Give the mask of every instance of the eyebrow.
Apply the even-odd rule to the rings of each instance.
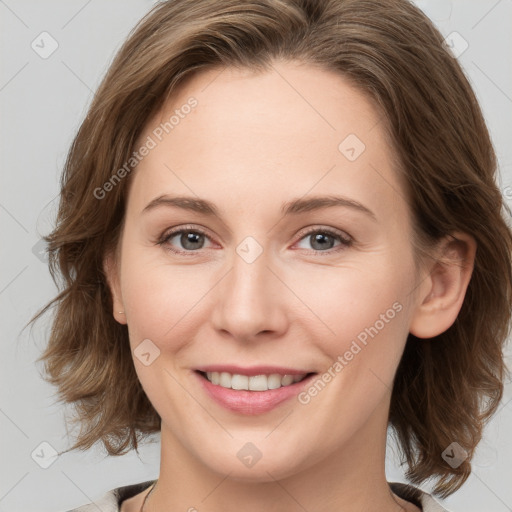
[[[376,215],[368,208],[359,202],[352,199],[341,196],[328,195],[330,196],[316,196],[305,198],[298,198],[282,204],[281,209],[282,216],[297,215],[305,212],[318,210],[333,207],[346,207],[363,213],[371,218],[372,220],[377,221]],[[213,203],[207,200],[189,196],[177,196],[161,195],[150,201],[143,210],[142,213],[147,212],[161,206],[175,207],[209,216],[221,217],[219,210]]]

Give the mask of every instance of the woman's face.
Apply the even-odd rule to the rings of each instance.
[[[117,320],[128,324],[134,363],[144,390],[162,419],[162,442],[206,467],[237,479],[268,480],[292,474],[343,453],[377,450],[385,438],[392,380],[403,349],[417,302],[415,290],[420,278],[414,263],[411,218],[404,191],[392,164],[392,150],[386,138],[382,119],[366,97],[339,75],[306,64],[275,62],[271,72],[259,73],[229,68],[205,71],[188,80],[145,128],[137,147],[146,145],[131,183],[114,284]],[[212,384],[199,371],[211,373]]]

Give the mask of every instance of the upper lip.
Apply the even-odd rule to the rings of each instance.
[[[232,374],[236,374],[249,376],[277,374],[284,375],[301,375],[311,373],[311,371],[293,368],[263,365],[247,367],[243,367],[235,365],[218,364],[220,365],[208,365],[197,367],[196,370],[203,372],[226,372]]]

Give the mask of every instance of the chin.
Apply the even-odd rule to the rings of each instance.
[[[230,479],[241,482],[254,483],[272,482],[292,476],[305,468],[305,460],[312,461],[312,457],[307,457],[302,450],[298,453],[291,445],[289,450],[278,450],[272,445],[265,445],[264,441],[260,443],[261,449],[257,448],[257,443],[242,443],[238,441],[233,443],[234,447],[224,445],[222,451],[212,451],[211,457],[205,458],[205,453],[198,454],[199,460],[212,471],[224,475],[229,475]]]

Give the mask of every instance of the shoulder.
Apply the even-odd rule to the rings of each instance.
[[[423,512],[450,512],[444,508],[429,494],[420,489],[408,484],[392,482],[388,482],[392,491],[401,498],[411,502],[422,509]]]
[[[130,485],[113,489],[106,493],[99,499],[92,503],[84,505],[67,512],[98,512],[99,509],[102,512],[119,512],[120,504],[124,501],[138,494],[146,489],[155,482],[153,481],[148,481],[146,482]]]

